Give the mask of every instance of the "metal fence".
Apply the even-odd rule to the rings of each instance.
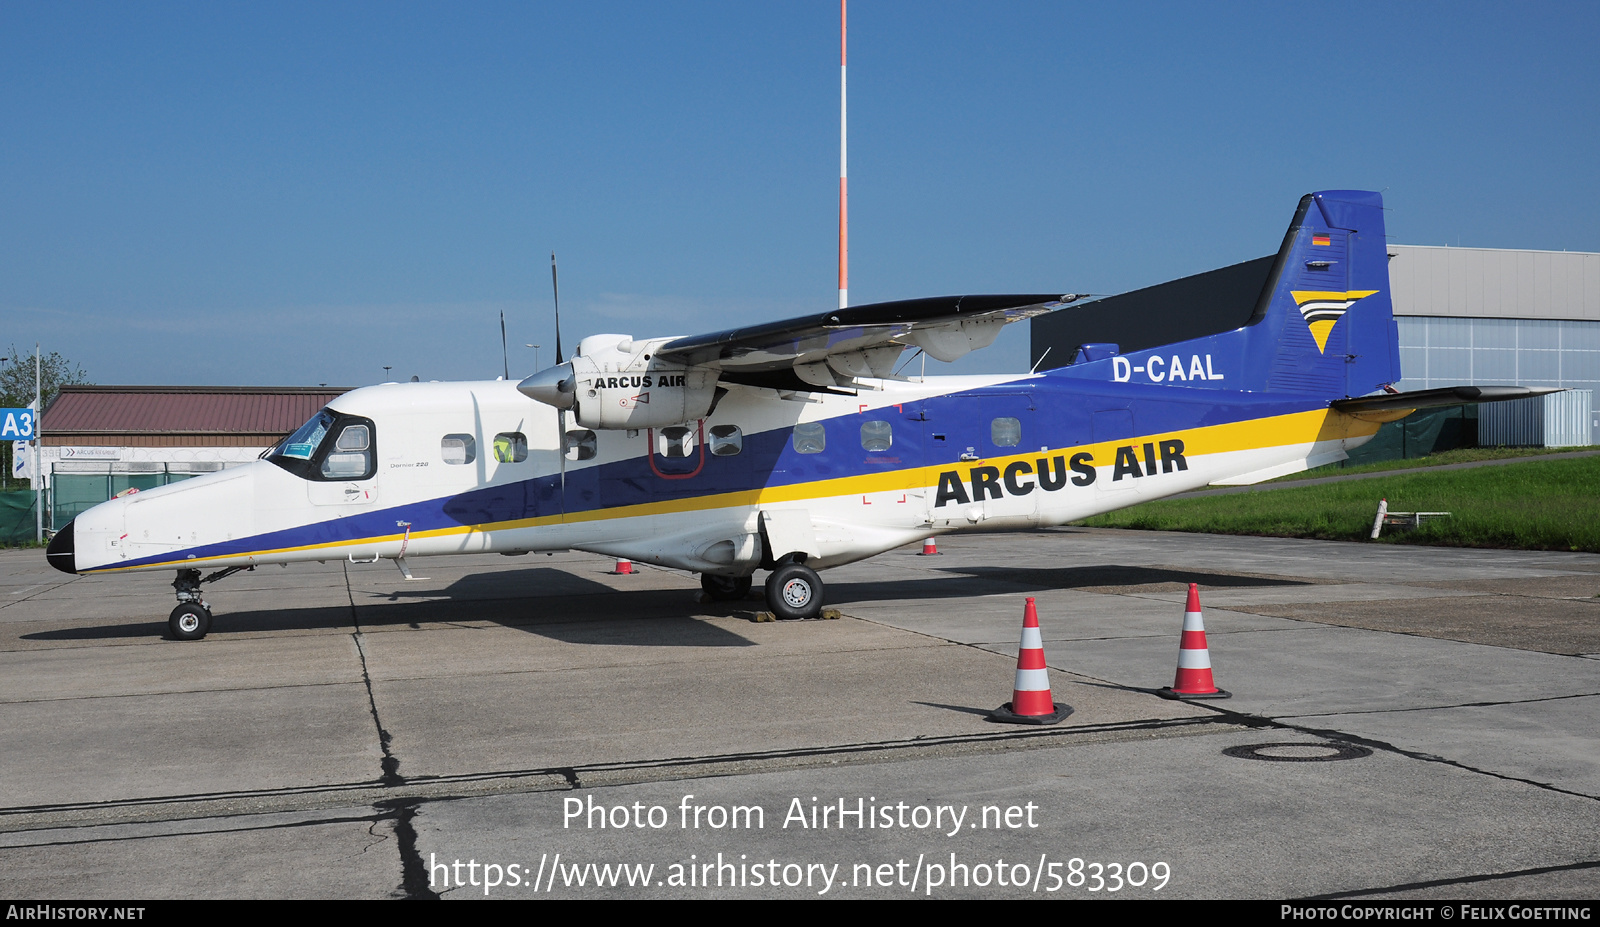
[[[84,511],[131,489],[142,491],[182,481],[224,467],[222,463],[108,462],[75,461],[53,463],[47,506],[47,526],[54,530],[65,525]]]
[[[1481,446],[1526,446],[1565,447],[1586,446],[1592,443],[1592,390],[1570,390],[1514,401],[1483,404],[1480,408],[1478,424],[1478,441]]]
[[[0,544],[17,545],[34,542],[36,534],[36,521],[34,510],[36,495],[32,490],[0,492]]]

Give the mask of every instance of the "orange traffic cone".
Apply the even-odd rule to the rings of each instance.
[[[631,561],[623,558],[618,558],[613,571],[611,571],[612,575],[633,575],[635,572]]]
[[[1161,697],[1173,699],[1229,698],[1232,694],[1215,686],[1204,628],[1197,584],[1190,583],[1179,652],[1179,658],[1174,685],[1157,691]]]
[[[940,552],[937,548],[936,543],[933,537],[925,539],[920,556],[940,555]]]
[[[990,720],[1006,722],[1043,725],[1059,723],[1073,712],[1071,706],[1053,702],[1049,684],[1034,598],[1027,597],[1012,702],[1003,705],[988,716]]]

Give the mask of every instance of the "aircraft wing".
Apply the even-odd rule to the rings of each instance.
[[[692,366],[719,367],[720,379],[776,388],[807,389],[844,385],[856,377],[885,377],[891,375],[895,361],[907,345],[921,348],[936,359],[950,361],[991,343],[1005,324],[1051,312],[1083,297],[1076,295],[966,295],[906,300],[849,307],[817,315],[675,339],[656,349],[657,359]]]
[[[1510,386],[1456,386],[1443,388],[1367,396],[1334,401],[1331,406],[1338,411],[1353,414],[1441,407],[1471,403],[1504,401],[1531,397],[1561,391],[1557,388],[1537,388]]]

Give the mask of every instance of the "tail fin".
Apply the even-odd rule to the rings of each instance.
[[[1332,400],[1365,395],[1401,379],[1397,329],[1392,315],[1381,194],[1361,191],[1323,191],[1302,197],[1249,321],[1237,330],[1059,368],[1057,375],[1201,388],[1299,394]]]
[[[1365,395],[1401,379],[1396,328],[1392,312],[1381,194],[1361,191],[1326,191],[1303,196],[1251,320],[1275,345],[1263,369],[1264,351],[1251,351],[1246,359],[1248,388],[1279,392],[1309,392],[1340,397]]]

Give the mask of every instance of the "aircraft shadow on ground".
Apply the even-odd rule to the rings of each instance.
[[[830,603],[971,597],[1029,589],[1093,589],[1174,584],[1181,588],[1192,582],[1205,587],[1227,588],[1310,585],[1306,582],[1284,578],[1266,578],[1115,564],[1056,568],[1023,568],[996,566],[942,567],[937,572],[956,575],[946,579],[930,580],[926,578],[898,580],[841,582],[826,585]]]
[[[349,605],[339,607],[277,609],[269,611],[252,611],[224,614],[213,625],[212,636],[223,637],[231,634],[255,632],[334,630],[349,630],[351,626]],[[18,639],[32,641],[72,641],[150,639],[166,637],[168,632],[166,618],[154,618],[143,622],[63,628],[23,635]]]
[[[465,575],[445,588],[412,586],[355,588],[359,624],[370,629],[467,624],[486,621],[571,644],[654,646],[755,646],[751,640],[701,619],[707,617],[750,617],[763,606],[757,601],[697,605],[688,589],[624,591],[553,567]],[[1044,569],[983,566],[940,568],[947,577],[826,583],[830,604],[971,597],[1034,589],[1063,589],[1132,587],[1197,582],[1203,586],[1226,588],[1309,585],[1301,581],[1121,565],[1101,565]],[[224,592],[210,636],[223,639],[231,634],[354,629],[349,604],[307,608],[226,610]],[[167,633],[164,618],[141,622],[53,629],[20,636],[22,640],[55,642],[162,638]]]
[[[363,628],[377,630],[405,626],[419,630],[427,626],[467,625],[486,621],[571,644],[693,647],[754,646],[754,642],[700,618],[709,617],[749,617],[759,603],[694,604],[691,591],[682,589],[619,591],[601,583],[549,567],[515,571],[467,575],[445,587],[354,588],[356,619]],[[217,614],[208,638],[225,639],[231,634],[354,629],[349,603],[317,608],[251,609],[227,611],[225,594],[213,596]],[[54,629],[21,636],[22,640],[57,641],[158,638],[168,635],[165,619],[134,623]]]
[[[948,571],[1009,582],[1055,588],[1132,587],[1175,583],[1185,587],[1190,583],[1197,583],[1203,587],[1236,588],[1312,585],[1308,582],[1284,577],[1248,576],[1154,567],[1118,565],[1093,565],[1089,566],[1050,568],[1018,568],[998,566],[949,567]]]

